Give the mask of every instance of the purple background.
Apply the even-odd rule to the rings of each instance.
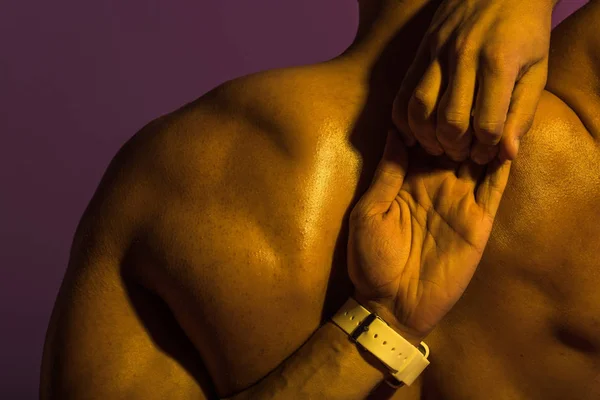
[[[293,1],[269,0],[203,0],[159,1],[3,0],[0,13],[0,328],[0,399],[35,399],[37,395],[42,348],[51,310],[67,264],[71,242],[76,226],[106,167],[120,146],[147,122],[196,98],[226,80],[260,70],[322,61],[337,55],[352,41],[359,20],[356,0],[315,0]],[[563,0],[554,13],[553,26],[584,4],[585,0]]]

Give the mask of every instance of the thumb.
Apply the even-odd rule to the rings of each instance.
[[[406,148],[399,135],[394,129],[389,129],[387,136],[383,156],[379,163],[373,178],[371,185],[363,197],[363,203],[366,208],[368,215],[379,214],[387,211],[399,192],[403,184],[408,167],[408,156]]]

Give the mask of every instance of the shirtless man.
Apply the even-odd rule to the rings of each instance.
[[[370,182],[382,152],[394,98],[423,34],[436,10],[431,4],[416,0],[398,10],[397,25],[377,32],[400,29],[394,51],[353,51],[322,64],[259,73],[228,82],[176,112],[153,121],[127,143],[113,160],[77,229],[69,265],[49,326],[42,367],[41,398],[80,399],[252,398],[252,389],[296,353],[353,293],[346,266],[349,213]],[[600,366],[600,223],[600,151],[597,143],[600,136],[600,38],[596,32],[600,17],[600,1],[593,0],[553,31],[547,87],[542,95],[531,131],[524,137],[482,261],[462,298],[425,340],[431,349],[430,364],[414,384],[395,391],[383,385],[372,398],[425,399],[598,399]]]

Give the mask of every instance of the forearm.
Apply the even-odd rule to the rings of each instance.
[[[286,360],[276,369],[256,385],[244,392],[231,398],[231,400],[262,399],[364,399],[384,380],[386,370],[383,364],[369,353],[360,352],[355,344],[350,341],[347,334],[331,322],[327,322],[313,334],[309,340],[292,356]],[[397,389],[400,393],[407,388]]]

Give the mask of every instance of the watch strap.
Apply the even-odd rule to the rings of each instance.
[[[361,305],[351,296],[348,300],[332,318],[332,322],[336,324],[350,336],[351,340],[355,341],[358,345],[371,353],[380,360],[390,369],[390,373],[398,380],[410,386],[428,365],[429,347],[422,341],[420,347],[424,348],[424,354],[404,338],[376,314],[371,312]]]

